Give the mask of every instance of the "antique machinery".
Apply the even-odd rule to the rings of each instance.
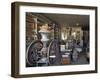
[[[46,66],[50,65],[48,66],[55,65],[60,65],[61,57],[59,45],[59,41],[55,40],[56,39],[50,40],[48,36],[49,36],[50,32],[50,30],[48,30],[48,24],[44,24],[40,29],[39,31],[38,31],[41,36],[41,39],[40,40],[36,40],[34,41],[29,45],[27,49],[27,53],[26,57],[27,65],[25,65],[29,67],[30,65],[31,67],[38,66]]]

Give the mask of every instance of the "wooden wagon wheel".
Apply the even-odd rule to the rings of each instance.
[[[33,41],[29,46],[27,49],[27,53],[26,58],[28,65],[33,66],[31,65],[35,65],[38,60],[40,59],[40,55],[39,52],[43,47],[43,43],[41,41],[37,40],[38,41]]]
[[[61,56],[60,51],[59,44],[57,40],[55,40],[51,41],[51,43],[49,45],[48,49],[48,53],[49,65],[60,65],[61,60]]]

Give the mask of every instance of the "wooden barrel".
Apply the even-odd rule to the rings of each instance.
[[[70,62],[70,56],[68,55],[62,55],[61,64],[63,65],[70,64],[71,60]]]

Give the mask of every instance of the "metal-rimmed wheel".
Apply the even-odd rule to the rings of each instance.
[[[35,40],[37,41],[30,42],[32,43],[28,46],[27,51],[26,59],[27,63],[29,66],[33,66],[36,65],[37,61],[40,59],[40,55],[39,51],[43,48],[43,43],[39,40]]]
[[[59,43],[57,40],[52,40],[50,44],[49,43],[48,52],[49,65],[60,65],[61,60],[61,56],[60,52]]]

